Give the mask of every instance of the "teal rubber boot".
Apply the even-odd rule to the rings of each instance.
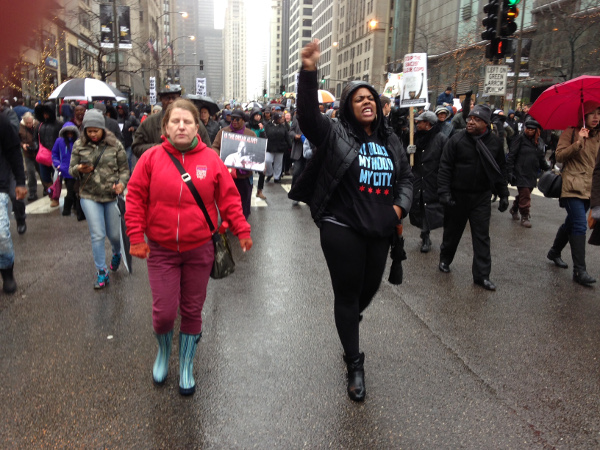
[[[169,360],[172,346],[173,330],[172,330],[164,334],[155,334],[158,342],[158,353],[153,368],[153,380],[156,385],[163,385],[165,382],[167,377]]]
[[[193,361],[195,354],[197,345],[201,337],[201,333],[197,335],[193,335],[182,333],[180,331],[179,340],[180,377],[179,386],[180,394],[186,396],[195,394],[195,381],[193,375]]]

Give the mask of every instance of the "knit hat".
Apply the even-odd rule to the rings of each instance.
[[[477,105],[473,107],[473,108],[469,113],[468,117],[475,116],[479,118],[489,125],[490,124],[491,116],[492,112],[491,112],[490,108],[485,105]]]
[[[529,128],[533,129],[534,128],[542,130],[540,129],[542,128],[541,125],[537,121],[531,118],[529,118],[524,122],[525,128]]]
[[[82,123],[83,130],[89,127],[99,128],[105,130],[106,128],[105,124],[105,120],[102,114],[99,110],[95,109],[91,109],[86,111]]]
[[[422,114],[415,118],[415,121],[426,121],[433,125],[436,124],[438,120],[436,114],[435,114],[430,111],[426,111],[422,113]],[[447,114],[447,109],[443,108]]]
[[[105,104],[98,102],[97,101],[94,105],[94,109],[99,110],[103,115],[105,114],[107,109]]]
[[[445,113],[448,117],[449,113],[449,111],[447,107],[442,106],[438,106],[435,111],[435,114],[436,116],[441,112]]]

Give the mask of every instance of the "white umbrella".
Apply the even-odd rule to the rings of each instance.
[[[124,99],[123,94],[108,84],[93,78],[75,78],[63,83],[54,90],[49,97],[49,99],[55,99],[59,98],[85,100],[90,101],[95,98],[106,98],[118,100],[118,98]]]

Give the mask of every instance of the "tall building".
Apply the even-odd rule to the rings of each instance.
[[[195,79],[199,73],[199,69],[197,57],[197,46],[198,38],[197,34],[199,13],[198,9],[199,3],[197,0],[164,0],[172,3],[172,9],[171,13],[166,15],[172,17],[170,21],[174,27],[170,30],[171,44],[168,54],[172,54],[172,61],[174,65],[170,72],[175,82],[178,80],[184,92],[188,94],[195,94]],[[193,35],[193,40],[189,37]]]
[[[339,97],[344,84],[350,80],[364,80],[373,85],[379,92],[383,91],[387,76],[385,72],[387,64],[391,61],[390,49],[392,41],[392,30],[394,26],[393,2],[389,0],[339,0],[336,13],[338,17],[337,36],[337,73],[331,77],[341,81],[335,81],[335,95]]]
[[[196,62],[202,62],[199,68],[199,77],[207,79],[207,94],[216,101],[220,101],[224,100],[223,68],[224,55],[223,40],[223,31],[215,29],[214,24],[214,4],[211,0],[198,2],[198,18],[197,49]]]
[[[269,82],[267,92],[269,98],[275,98],[280,96],[281,90],[285,90],[286,79],[284,78],[287,68],[287,60],[283,60],[284,46],[287,53],[287,41],[284,41],[283,36],[288,33],[286,24],[284,24],[284,19],[289,17],[289,0],[271,0],[270,44],[269,45]]]
[[[301,51],[303,47],[311,41],[312,31],[313,5],[313,0],[290,0],[289,11],[289,52],[287,68],[287,91],[296,91],[296,75],[301,66]],[[327,46],[327,42],[323,42],[324,48]]]
[[[244,8],[244,4],[242,0],[228,0],[223,31],[224,37],[224,91],[226,100],[235,100],[241,102],[247,101],[246,87],[247,89],[246,74],[246,21]]]
[[[318,38],[320,43],[321,53],[319,64],[319,75],[324,81],[322,88],[334,90],[336,85],[336,73],[338,44],[337,39],[338,17],[336,13],[338,10],[338,0],[313,0],[312,29],[312,38]]]

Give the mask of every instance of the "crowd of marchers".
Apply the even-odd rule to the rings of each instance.
[[[119,270],[125,253],[146,260],[152,297],[152,322],[159,348],[151,375],[156,386],[166,383],[176,316],[181,315],[179,335],[179,389],[182,396],[194,394],[193,359],[202,334],[202,311],[215,255],[212,239],[219,221],[237,237],[243,252],[253,247],[249,223],[252,195],[265,201],[264,185],[292,175],[290,197],[295,208],[304,201],[320,231],[321,244],[332,282],[335,323],[347,368],[349,397],[355,401],[365,400],[364,355],[360,350],[359,331],[363,315],[379,288],[388,254],[403,245],[403,221],[420,228],[420,252],[432,251],[431,230],[443,228],[438,268],[448,274],[467,223],[471,231],[473,251],[472,282],[489,291],[497,290],[491,276],[490,227],[491,209],[495,202],[525,229],[531,228],[532,195],[542,171],[559,170],[563,179],[559,202],[567,214],[546,257],[560,268],[568,268],[561,251],[570,244],[574,282],[591,287],[596,281],[588,272],[585,260],[587,230],[600,218],[600,104],[584,104],[577,118],[578,124],[561,132],[545,130],[529,113],[529,104],[506,113],[487,104],[477,104],[470,91],[456,109],[451,86],[438,97],[434,107],[409,112],[362,80],[347,83],[338,102],[319,104],[317,70],[320,53],[316,40],[303,49],[296,104],[223,105],[222,110],[201,96],[182,98],[179,88],[166,87],[158,92],[160,105],[147,110],[145,105],[97,102],[93,104],[39,103],[32,112],[22,105],[3,104],[0,119],[0,265],[5,293],[15,293],[14,252],[10,235],[9,208],[11,201],[18,233],[26,233],[25,200],[33,202],[65,184],[66,192],[61,214],[88,221],[95,270],[94,289],[103,289],[110,283],[109,272]],[[220,155],[225,132],[266,139],[265,169],[259,173],[225,165]],[[600,227],[594,228],[589,244],[600,245]],[[130,248],[120,247],[124,220]],[[112,244],[109,264],[105,254],[105,238]],[[513,203],[509,204],[509,184],[517,188]],[[124,218],[120,218],[119,199],[126,204]],[[57,209],[60,204],[54,196],[49,205]],[[39,157],[48,151],[49,159]]]

